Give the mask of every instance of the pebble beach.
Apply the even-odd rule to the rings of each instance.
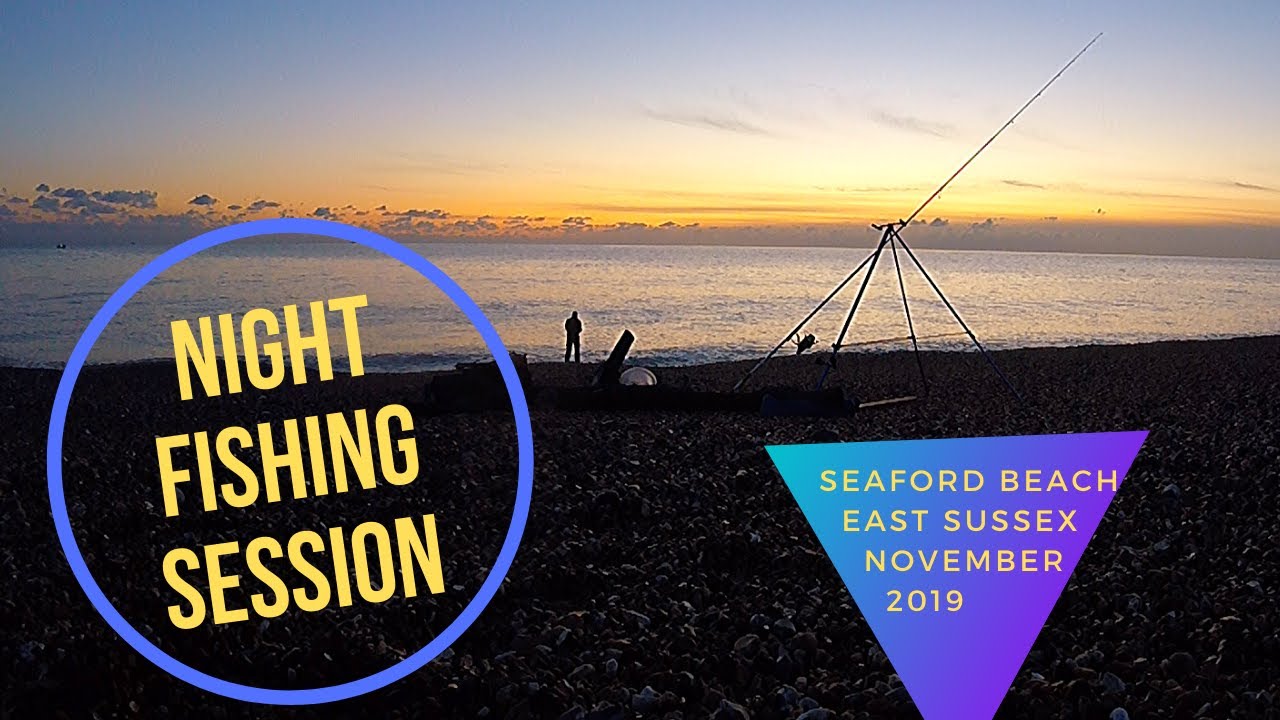
[[[520,549],[504,584],[477,622],[444,654],[408,678],[354,701],[284,709],[236,703],[175,680],[130,648],[91,607],[63,557],[50,514],[45,472],[45,441],[58,372],[0,367],[0,515],[3,629],[0,633],[0,717],[351,717],[613,720],[636,718],[745,720],[920,717],[763,449],[768,444],[1081,432],[1148,429],[1150,437],[1003,702],[999,718],[1280,718],[1280,546],[1276,497],[1280,475],[1280,335],[1223,340],[1011,350],[993,354],[1026,402],[1019,403],[975,353],[924,353],[927,387],[918,385],[916,361],[904,353],[850,354],[829,379],[864,401],[915,393],[919,400],[834,418],[769,418],[750,413],[557,411],[542,402],[550,393],[589,382],[597,365],[534,364],[530,389],[536,465],[532,507]],[[68,506],[85,559],[106,593],[145,636],[185,663],[239,682],[286,688],[343,682],[392,665],[435,637],[478,588],[501,543],[513,503],[516,460],[509,412],[417,416],[428,482],[280,506],[252,515],[210,514],[167,524],[159,513],[147,444],[164,428],[196,429],[307,414],[324,404],[321,394],[337,387],[350,408],[419,400],[425,378],[416,374],[373,375],[279,393],[225,397],[187,418],[173,398],[171,364],[90,367],[83,373],[68,417],[65,464]],[[167,589],[155,569],[169,547],[411,514],[422,507],[439,518],[448,592],[437,596],[185,631],[163,626]],[[652,369],[662,385],[727,392],[752,364],[736,363]],[[810,385],[823,368],[807,355],[778,358],[753,379],[754,387]]]

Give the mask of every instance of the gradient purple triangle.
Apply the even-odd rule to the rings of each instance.
[[[988,720],[993,717],[1147,436],[1145,431],[1128,432],[782,446],[766,448],[871,629],[925,719]],[[871,470],[878,469],[889,486],[889,470],[927,471],[936,483],[944,470],[976,470],[984,475],[981,491],[877,491],[866,486]],[[947,531],[946,511],[955,511],[961,528],[966,527],[965,511],[985,511],[989,523],[999,509],[1013,522],[1018,510],[1043,511],[1048,521],[1041,532]],[[904,514],[907,530],[884,533],[867,525],[874,510],[892,527],[892,510],[927,511],[927,515]],[[1001,491],[1001,471],[1017,472],[1020,479],[1018,491]],[[842,491],[846,469],[858,469],[858,492]],[[1041,472],[1040,492],[1027,491],[1024,477],[1036,470]],[[1055,470],[1061,472],[1068,489],[1045,489]],[[998,572],[1002,552],[1013,553],[1014,571]],[[944,572],[945,550],[954,550],[956,572]],[[846,510],[857,510],[857,532],[848,531]],[[885,572],[868,562],[868,550],[875,559],[884,551]],[[904,571],[892,571],[895,552]],[[984,550],[991,569],[980,569]],[[830,481],[823,481],[824,470],[836,473]],[[960,593],[960,607],[953,611],[955,595]],[[890,591],[903,593],[896,603]],[[977,569],[969,569],[970,552]],[[932,558],[932,571],[923,567]],[[1054,552],[1061,555],[1054,568]]]

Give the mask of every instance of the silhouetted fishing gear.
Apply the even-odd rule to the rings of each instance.
[[[1027,109],[1055,82],[1101,37],[1103,33],[1098,33],[1022,106],[945,181],[929,196],[916,209],[906,220],[899,220],[900,226],[906,226],[911,222],[959,175],[989,146]],[[883,226],[872,225],[878,229]]]
[[[906,341],[913,339],[918,340],[937,339],[951,337],[965,336],[967,334],[961,330],[956,332],[938,333],[923,335],[907,335],[892,337],[880,338],[846,343],[840,348],[860,346],[866,346]]]
[[[919,348],[919,340],[937,336],[916,335],[898,251],[899,246],[964,331],[945,335],[965,335],[979,351],[1008,391],[1024,406],[1025,400],[926,270],[920,260],[902,238],[900,231],[911,224],[929,204],[933,201],[984,151],[1009,127],[1101,37],[1099,32],[1033,95],[905,219],[870,226],[881,232],[881,238],[875,249],[856,267],[789,333],[739,380],[732,390],[738,391],[768,362],[789,339],[793,341],[801,330],[862,271],[867,269],[837,337],[831,346],[831,352],[814,390],[821,391],[830,372],[835,366],[836,355],[845,347],[883,342],[888,340],[869,341],[862,343],[845,343],[846,337],[885,247],[889,247],[902,300],[908,334],[898,340],[910,340],[920,382],[920,397],[928,394],[928,382]],[[915,394],[878,401],[857,403],[861,407],[911,401],[918,399]]]
[[[797,332],[796,334],[792,336],[791,340],[796,346],[795,354],[798,355],[802,354],[813,347],[817,341],[816,336],[812,333],[808,333],[802,339]]]

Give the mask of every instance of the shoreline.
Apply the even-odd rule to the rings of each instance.
[[[1154,348],[1170,346],[1276,340],[1280,340],[1280,332],[1251,335],[1238,335],[1167,339],[1132,342],[1101,342],[1055,345],[1034,345],[994,349],[984,345],[989,353],[995,356],[1038,352],[1098,350],[1120,348]],[[643,353],[628,356],[625,367],[641,365],[654,370],[681,370],[749,368],[768,352],[763,348],[758,354],[741,358],[688,363],[648,363]],[[174,361],[170,356],[144,359],[84,364],[84,370],[115,370],[169,365]],[[910,348],[895,348],[883,350],[853,349],[842,351],[841,356],[864,358],[892,357],[911,354]],[[577,363],[564,363],[556,360],[532,359],[527,362],[531,370],[575,366],[597,368],[605,361],[602,357]],[[453,370],[451,366],[428,369],[380,370],[366,371],[363,376],[432,375]],[[54,365],[29,365],[0,361],[0,371],[53,372],[62,373],[66,362]],[[962,349],[920,349],[921,355],[927,357],[943,357],[973,354],[978,350],[965,339],[966,347]],[[784,347],[770,362],[794,363],[797,356],[784,352],[790,348]],[[338,367],[346,367],[345,358],[335,357],[334,376],[349,377],[349,372]],[[825,357],[829,348],[819,346],[799,358]],[[376,362],[377,358],[390,356],[371,355],[365,358],[366,367]],[[463,363],[492,361],[484,358],[458,360]],[[423,358],[433,357],[424,353]]]

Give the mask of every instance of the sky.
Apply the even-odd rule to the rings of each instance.
[[[178,3],[82,4],[7,2],[0,21],[0,242],[56,238],[172,238],[244,219],[284,215],[327,217],[372,227],[394,236],[598,242],[866,244],[866,223],[904,217],[1099,31],[1104,36],[923,214],[917,237],[932,245],[1280,257],[1280,82],[1280,3],[746,3],[225,3],[197,8]]]

